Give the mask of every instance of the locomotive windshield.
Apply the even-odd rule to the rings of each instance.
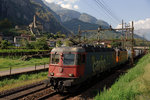
[[[75,54],[64,54],[63,57],[63,64],[66,65],[74,65],[75,64],[74,60],[75,62],[74,58],[75,60]]]
[[[51,60],[52,58],[52,62],[50,63],[54,64],[58,64],[59,62],[59,56],[60,58],[59,54],[52,54],[51,58],[52,56]]]

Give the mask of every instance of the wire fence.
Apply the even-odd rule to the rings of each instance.
[[[7,67],[0,67],[0,76],[9,75],[14,74],[27,72],[40,70],[45,69],[47,69],[49,67],[49,63],[37,63],[35,64],[33,65],[35,66],[25,67],[15,67],[11,66]]]

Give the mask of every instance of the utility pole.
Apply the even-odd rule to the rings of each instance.
[[[99,26],[98,31],[98,44],[100,41],[100,36],[101,26]]]
[[[133,50],[134,42],[134,25],[133,27],[134,24],[132,20],[132,30],[131,37],[132,35],[131,40],[131,45],[132,43],[131,48],[131,55],[132,53],[131,61],[131,65],[133,65],[134,61],[134,48]]]
[[[124,28],[124,21],[122,19],[122,46],[124,49],[124,32],[123,34]]]
[[[127,46],[128,34],[130,34],[130,29],[129,31],[130,25],[131,24],[126,24],[125,22],[125,30],[126,28],[125,35],[125,48],[127,48]]]
[[[78,31],[79,43],[81,42],[81,33],[80,26],[79,24]]]

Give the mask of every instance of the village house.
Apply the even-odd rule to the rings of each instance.
[[[31,41],[31,35],[21,34],[21,36],[15,36],[14,38],[14,42],[15,46],[20,47],[18,46],[22,46],[20,44],[21,40],[24,40]]]

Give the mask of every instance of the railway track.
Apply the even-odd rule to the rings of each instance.
[[[80,99],[87,99],[89,98],[85,96],[87,96],[90,94],[86,93],[87,91],[97,84],[99,86],[94,89],[98,89],[99,93],[101,91],[103,91],[104,87],[109,88],[116,80],[122,74],[126,73],[128,69],[133,68],[128,64],[124,64],[126,65],[121,66],[121,68],[114,70],[104,77],[98,77],[98,79],[94,80],[96,79],[88,80],[88,81],[92,82],[89,84],[88,85],[86,81],[84,85],[82,86],[85,86],[81,88],[75,93],[71,94],[67,93],[63,94],[60,94],[54,91],[49,87],[46,87],[44,83],[45,80],[40,82],[25,86],[17,88],[12,90],[6,91],[0,93],[0,100],[60,100],[73,99],[73,98],[78,96],[80,95],[83,97]],[[89,92],[92,93],[92,91]],[[95,97],[95,95],[92,96]]]
[[[0,100],[61,100],[72,99],[77,96],[85,92],[89,89],[96,84],[100,82],[101,88],[102,89],[98,88],[101,90],[106,86],[108,85],[106,84],[108,80],[112,80],[112,85],[114,81],[118,78],[120,74],[125,73],[126,73],[126,70],[130,67],[128,66],[128,67],[124,68],[126,67],[116,70],[110,74],[105,76],[105,78],[103,77],[96,80],[89,80],[93,82],[90,84],[86,84],[82,85],[85,86],[81,88],[75,93],[71,94],[67,93],[63,94],[60,94],[54,91],[49,87],[46,87],[44,83],[45,80],[40,82],[29,85],[22,87],[14,89],[9,91],[5,91],[4,93],[0,93]],[[109,82],[108,84],[111,86],[111,85]],[[117,78],[112,78],[112,77],[116,77]]]
[[[54,99],[55,98],[63,98],[63,96],[62,96],[58,93],[54,91],[49,87],[46,87],[46,85],[44,83],[46,80],[42,81],[37,83],[35,83],[28,85],[24,86],[9,90],[1,92],[0,93],[0,100],[43,100],[47,99],[51,97]],[[61,99],[56,99],[59,100]]]
[[[45,79],[44,81],[42,81],[28,85],[20,87],[10,90],[1,92],[0,95],[0,100],[16,100],[20,99],[29,95],[37,92],[42,90],[47,89],[47,88],[44,83]]]

